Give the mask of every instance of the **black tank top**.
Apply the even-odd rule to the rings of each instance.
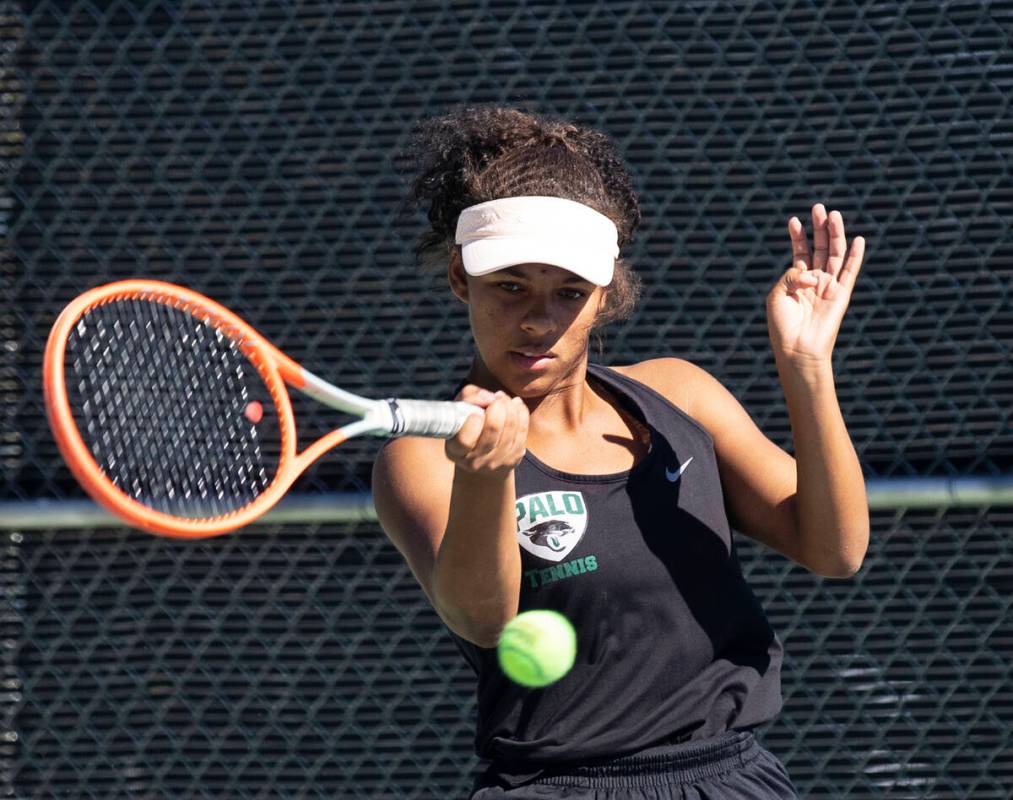
[[[775,716],[781,708],[780,674],[782,647],[742,574],[727,520],[712,439],[698,423],[648,387],[605,367],[589,364],[589,378],[601,384],[650,430],[651,450],[630,471],[608,475],[578,475],[555,470],[528,454],[515,470],[519,546],[523,562],[520,610],[547,608],[559,611],[574,623],[578,641],[575,667],[558,682],[544,689],[528,690],[512,683],[499,669],[494,651],[453,637],[478,675],[477,754],[498,763],[507,774],[537,774],[538,767],[631,753],[665,742],[708,738],[732,729],[750,728]]]

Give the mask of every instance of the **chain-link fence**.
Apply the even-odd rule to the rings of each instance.
[[[138,274],[187,284],[235,310],[308,368],[363,395],[446,396],[468,363],[467,320],[436,277],[414,267],[410,246],[424,219],[401,204],[406,191],[396,157],[415,121],[454,105],[506,102],[600,126],[621,143],[641,195],[646,222],[628,255],[645,279],[644,301],[630,324],[610,332],[603,360],[616,364],[669,353],[691,359],[727,383],[773,440],[790,447],[790,431],[766,336],[763,296],[789,259],[785,220],[821,199],[843,212],[850,233],[867,237],[869,255],[836,350],[838,395],[868,478],[1008,477],[1013,471],[1011,340],[1013,336],[1013,113],[1013,3],[573,3],[61,2],[0,2],[0,138],[3,307],[0,311],[0,496],[7,509],[81,498],[45,427],[38,386],[42,347],[53,317],[69,298],[98,283]],[[7,530],[3,566],[2,788],[12,797],[463,797],[471,771],[472,679],[399,557],[373,524],[288,524],[186,545],[113,529]],[[739,537],[744,567],[786,644],[785,711],[760,737],[787,765],[805,797],[1009,797],[1013,792],[1013,723],[1010,512],[983,508],[876,511],[870,557],[855,580],[823,582]],[[366,492],[374,445],[355,442],[313,469],[296,487],[301,496]],[[307,438],[329,426],[328,413],[300,408]]]

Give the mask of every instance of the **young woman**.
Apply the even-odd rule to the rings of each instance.
[[[458,398],[482,407],[451,441],[404,438],[384,447],[374,467],[374,497],[380,521],[478,675],[477,751],[490,765],[476,784],[474,798],[797,798],[783,765],[757,744],[749,729],[774,717],[780,709],[781,646],[742,576],[730,534],[730,525],[821,576],[846,577],[858,570],[867,549],[869,525],[863,478],[836,399],[830,354],[863,258],[864,241],[856,237],[848,250],[841,214],[812,208],[813,251],[797,217],[787,222],[794,260],[766,297],[770,338],[791,421],[795,458],[768,440],[729,391],[703,369],[675,357],[610,368],[588,363],[592,330],[630,312],[637,295],[637,278],[618,257],[640,222],[630,176],[610,139],[598,132],[504,108],[464,110],[427,123],[416,142],[420,166],[414,197],[428,207],[431,228],[419,245],[425,256],[445,262],[451,291],[468,309],[476,354]],[[501,629],[519,610],[553,608],[572,620],[579,640],[576,665],[561,681],[538,691],[515,686],[498,670],[494,649]]]

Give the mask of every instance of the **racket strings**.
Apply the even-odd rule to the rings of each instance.
[[[264,410],[273,407],[267,387],[236,341],[214,326],[185,311],[162,303],[136,299],[120,299],[95,307],[82,316],[68,340],[66,361],[68,393],[78,428],[101,470],[116,487],[146,506],[168,514],[192,518],[223,516],[247,505],[263,492],[274,478],[280,453],[278,427],[275,415],[248,414],[251,403]]]

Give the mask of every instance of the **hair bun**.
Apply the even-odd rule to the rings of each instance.
[[[431,228],[421,236],[415,251],[422,261],[444,260],[452,245],[458,216],[464,208],[498,198],[525,195],[553,196],[580,202],[609,217],[617,225],[620,247],[627,243],[640,222],[639,206],[628,171],[615,143],[600,131],[506,107],[468,107],[423,122],[410,141],[407,155],[416,172],[411,198],[426,210]]]

